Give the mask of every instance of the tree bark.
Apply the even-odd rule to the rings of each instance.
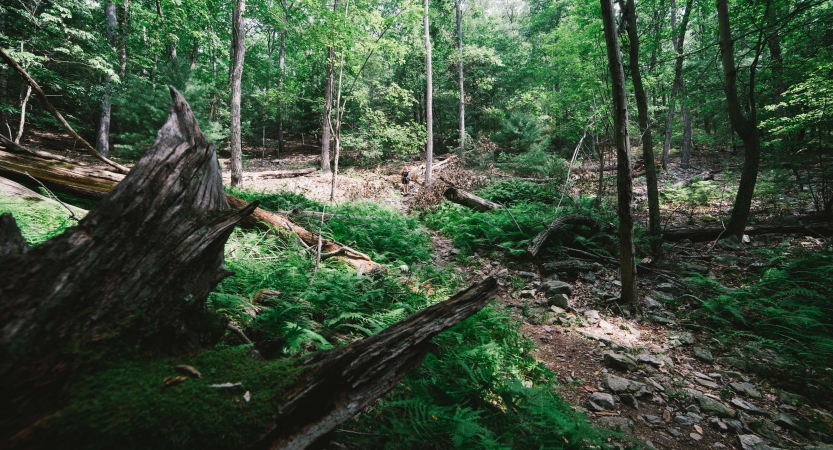
[[[496,209],[502,209],[503,207],[496,203],[487,200],[468,192],[454,187],[450,187],[443,192],[443,194],[446,199],[453,202],[470,208],[480,212],[484,212]]]
[[[459,92],[459,122],[460,146],[458,152],[459,157],[464,158],[466,141],[465,120],[465,98],[464,83],[463,60],[463,47],[462,24],[462,0],[456,0],[456,15],[458,42],[458,55],[459,59],[457,64]]]
[[[31,86],[27,85],[26,93],[21,103],[21,109],[19,125],[17,134],[14,139],[14,144],[19,144],[24,131],[25,125],[26,112],[27,104],[31,94],[32,89]]]
[[[99,120],[99,124],[96,136],[96,149],[103,157],[110,157],[109,140],[109,135],[111,116],[111,100],[110,95],[112,88],[112,81],[109,75],[104,74],[102,86],[104,93],[101,104],[101,114]],[[117,26],[116,7],[115,2],[108,2],[105,6],[106,30],[106,35],[110,48],[115,44],[115,31]]]
[[[691,150],[692,142],[692,115],[684,100],[680,103],[683,126],[683,141],[681,155],[681,168],[686,169],[690,167]]]
[[[243,175],[244,178],[249,177],[252,179],[265,178],[289,178],[303,176],[314,172],[318,169],[312,168],[306,168],[304,169],[282,170],[245,173]]]
[[[231,168],[231,187],[242,187],[242,145],[240,109],[241,105],[241,91],[242,77],[245,49],[245,28],[244,24],[245,0],[238,0],[233,13],[233,22],[232,45],[234,50],[231,79],[231,87],[232,91],[230,108],[231,122],[230,128]]]
[[[0,265],[2,265],[7,259],[27,253],[29,249],[29,245],[23,236],[14,219],[11,213],[3,213],[0,217]]]
[[[627,32],[629,39],[629,58],[631,74],[637,104],[639,128],[642,135],[642,152],[646,174],[646,183],[649,208],[649,234],[653,239],[651,247],[654,254],[659,254],[661,250],[661,226],[657,176],[653,148],[653,141],[650,123],[647,96],[643,85],[639,63],[639,41],[637,29],[637,21],[634,0],[626,0]]]
[[[824,222],[805,225],[764,225],[744,228],[743,234],[751,236],[767,234],[788,234],[819,235],[829,236],[833,235],[833,223]],[[721,228],[699,228],[697,229],[671,229],[664,231],[663,238],[668,241],[674,241],[689,240],[693,242],[697,242],[712,241],[729,236],[727,229]]]
[[[426,151],[426,159],[425,182],[427,184],[431,183],[432,174],[433,152],[433,91],[432,68],[432,52],[429,28],[429,0],[424,0],[424,15],[423,19],[424,29],[424,35],[426,54],[426,129],[427,134]]]
[[[538,234],[530,243],[526,252],[527,258],[533,258],[537,256],[551,234],[560,228],[565,225],[581,225],[590,227],[596,230],[600,228],[599,224],[595,220],[588,216],[576,215],[567,215],[555,219]]]
[[[673,124],[676,95],[683,85],[682,72],[684,56],[683,53],[685,36],[693,0],[688,0],[684,12],[678,36],[673,39],[673,43],[674,49],[677,55],[675,63],[675,73],[672,91],[668,100],[668,107],[666,117],[665,137],[661,159],[662,169],[667,170]],[[675,3],[672,1],[672,30],[674,26],[676,12]]]
[[[616,31],[616,23],[613,10],[612,0],[600,0],[609,67],[612,83],[614,131],[618,167],[617,174],[617,187],[619,226],[619,244],[621,267],[621,300],[635,305],[637,301],[636,288],[636,272],[633,223],[633,214],[631,206],[633,196],[631,166],[629,146],[627,99],[625,87],[624,71]]]
[[[283,124],[283,112],[282,97],[284,90],[284,77],[285,65],[286,43],[286,32],[281,30],[278,55],[279,63],[278,86],[277,119],[278,133],[278,139],[277,156],[280,157],[285,151],[285,142]],[[288,21],[287,13],[285,13],[285,21]]]
[[[760,146],[755,99],[755,74],[760,53],[760,43],[756,50],[756,54],[750,69],[750,77],[748,89],[749,105],[749,118],[745,117],[738,97],[737,84],[737,71],[734,60],[734,49],[731,33],[727,0],[718,0],[717,5],[720,50],[724,76],[724,89],[732,128],[740,137],[744,143],[745,147],[744,165],[739,186],[727,231],[726,236],[739,236],[744,232],[749,215],[760,162]]]
[[[257,204],[247,205],[238,212],[228,208],[213,145],[205,140],[185,100],[171,87],[174,104],[155,143],[126,178],[75,227],[20,256],[9,258],[0,267],[4,275],[0,290],[0,360],[4,360],[0,381],[5,386],[1,421],[3,429],[19,429],[28,424],[56,391],[61,392],[75,355],[91,347],[124,340],[137,347],[175,352],[193,352],[208,338],[200,330],[207,295],[216,284],[230,274],[223,265],[224,244],[236,223],[254,210]]]
[[[326,78],[325,89],[325,99],[324,112],[322,124],[322,142],[321,155],[322,173],[327,174],[331,173],[330,162],[331,126],[332,104],[332,94],[334,82],[334,72],[335,56],[334,49],[331,45],[327,50]]]

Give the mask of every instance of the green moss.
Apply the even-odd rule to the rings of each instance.
[[[0,195],[0,214],[8,212],[13,215],[24,237],[30,245],[37,245],[63,232],[68,227],[73,226],[77,223],[70,218],[69,212],[63,207],[55,202],[45,201],[41,198],[29,196],[16,196]]]
[[[135,449],[239,448],[255,440],[275,415],[283,393],[296,379],[303,369],[295,366],[292,360],[254,361],[245,346],[210,351],[188,358],[134,359],[112,362],[104,370],[96,370],[100,363],[90,364],[78,371],[70,392],[71,398],[68,406],[48,419],[37,435],[37,447],[83,448],[94,449]],[[202,373],[202,378],[188,378],[181,383],[164,387],[165,377],[182,376],[173,368],[181,364],[191,365]],[[241,382],[242,387],[221,389],[209,387],[214,384]],[[244,398],[247,391],[251,394],[248,403]]]

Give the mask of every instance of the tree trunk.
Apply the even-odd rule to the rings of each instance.
[[[32,89],[31,86],[27,85],[26,93],[21,103],[21,109],[19,125],[17,134],[14,139],[14,144],[19,144],[24,131],[25,124],[26,112],[27,104],[31,94]]]
[[[240,109],[241,105],[241,94],[242,75],[245,51],[245,28],[244,24],[245,0],[239,0],[233,14],[233,22],[232,45],[234,52],[231,81],[232,92],[230,109],[231,123],[230,127],[231,171],[231,187],[242,187],[242,145]]]
[[[285,65],[286,43],[286,32],[281,30],[278,56],[279,60],[278,88],[279,90],[278,94],[277,111],[278,140],[277,155],[279,158],[285,151],[285,143],[283,125],[283,112],[282,97],[284,90],[284,75]],[[285,20],[289,20],[288,19],[285,13]]]
[[[681,113],[683,125],[683,140],[681,156],[681,168],[686,169],[690,167],[691,150],[692,140],[692,116],[684,100],[681,104]]]
[[[424,0],[424,15],[423,19],[426,56],[426,129],[427,134],[426,151],[426,160],[425,183],[430,184],[432,176],[433,150],[433,92],[432,69],[432,53],[429,28],[429,0]]]
[[[599,224],[595,220],[588,216],[576,215],[567,215],[555,219],[536,236],[529,245],[525,255],[529,258],[533,258],[537,256],[551,234],[564,225],[581,225],[590,227],[596,230],[600,228]]]
[[[619,226],[619,244],[621,267],[621,299],[625,302],[636,305],[637,301],[636,290],[636,274],[635,253],[633,237],[633,216],[631,205],[633,196],[631,166],[629,147],[627,99],[625,87],[624,71],[616,31],[614,12],[611,0],[600,0],[609,67],[612,83],[614,131],[618,167],[617,174],[617,187]]]
[[[334,82],[334,72],[335,56],[334,49],[331,45],[327,50],[326,76],[325,91],[325,99],[324,112],[322,124],[321,161],[322,173],[327,174],[331,173],[330,162],[331,120],[332,108],[332,94]]]
[[[634,91],[637,103],[639,128],[642,135],[642,152],[646,174],[647,193],[649,206],[649,233],[652,238],[651,248],[654,254],[659,254],[661,250],[661,227],[657,176],[653,148],[653,141],[650,123],[647,95],[643,86],[639,64],[639,40],[637,30],[637,21],[634,0],[627,0],[626,8],[627,24],[627,32],[629,39],[629,60]]]
[[[224,332],[223,320],[204,309],[207,296],[217,283],[231,274],[223,265],[224,245],[236,223],[256,209],[253,203],[236,212],[226,201],[214,146],[205,140],[185,100],[171,87],[174,105],[153,146],[122,182],[75,227],[29,251],[11,215],[0,215],[0,270],[4,275],[0,292],[0,383],[0,400],[5,406],[0,412],[3,445],[24,448],[61,446],[67,429],[50,429],[45,438],[41,432],[57,414],[73,414],[72,409],[61,409],[69,401],[109,401],[107,388],[95,391],[101,398],[85,399],[69,398],[67,389],[72,375],[89,376],[115,366],[118,361],[87,359],[107,348],[119,352],[119,358],[145,360],[156,355],[185,355],[212,346]],[[369,338],[298,360],[298,377],[272,399],[275,413],[266,424],[245,434],[245,447],[300,449],[315,444],[334,429],[394,387],[405,374],[418,366],[430,350],[432,337],[479,311],[492,299],[498,284],[490,276],[446,301],[423,310]],[[195,397],[195,407],[182,417],[180,412],[163,408],[154,412],[171,423],[197,421],[206,409],[218,408],[212,401]],[[119,445],[149,437],[129,434],[148,431],[139,426],[116,436]],[[264,370],[263,376],[279,382],[281,375],[270,372],[268,364],[255,365],[247,370]],[[156,390],[154,401],[162,401],[164,390]],[[106,436],[107,423],[95,423]],[[97,439],[96,432],[83,439]]]
[[[443,192],[443,194],[446,199],[453,202],[470,208],[480,212],[484,212],[496,209],[502,209],[503,207],[496,203],[487,200],[468,192],[454,187],[450,187]]]
[[[462,25],[462,0],[456,0],[456,15],[458,42],[458,55],[459,59],[457,64],[459,91],[459,124],[460,146],[458,152],[459,157],[464,158],[466,141],[465,120],[465,100],[464,83],[463,60],[463,48]]]
[[[685,35],[688,23],[693,0],[688,0],[684,12],[678,36],[674,38],[673,46],[677,55],[675,63],[675,74],[672,89],[668,103],[666,118],[665,137],[661,159],[662,169],[667,170],[671,138],[673,127],[673,122],[676,96],[683,84],[682,73],[684,56],[683,54]],[[672,3],[672,30],[675,22],[676,9],[674,1]]]
[[[191,53],[190,64],[189,68],[193,71],[196,67],[197,59],[199,48],[199,42],[196,38],[195,40],[194,38],[192,51]]]
[[[109,75],[103,75],[103,86],[104,94],[101,104],[101,113],[96,138],[96,149],[103,157],[110,157],[109,146],[109,134],[111,115],[111,100],[110,96],[112,88],[112,82]],[[108,2],[105,7],[106,29],[106,35],[108,43],[111,47],[115,44],[115,30],[117,25],[116,6],[114,2]]]
[[[724,89],[732,128],[740,137],[744,143],[745,147],[744,165],[738,190],[727,230],[726,236],[739,236],[744,232],[749,215],[760,162],[760,148],[755,99],[755,74],[759,55],[761,50],[759,45],[750,69],[749,92],[749,118],[745,117],[738,97],[737,86],[737,71],[734,60],[734,50],[731,33],[727,0],[718,0],[717,5],[720,50],[724,76]]]
[[[235,224],[257,207],[249,204],[239,212],[230,209],[224,195],[214,147],[205,140],[184,99],[171,87],[174,104],[156,142],[124,180],[77,225],[24,255],[8,259],[0,268],[4,276],[0,314],[0,357],[5,363],[0,376],[4,387],[4,411],[0,420],[3,429],[20,429],[31,423],[46,400],[61,390],[76,355],[94,346],[127,339],[134,346],[149,349],[165,348],[173,352],[192,352],[207,338],[200,330],[206,296],[217,283],[230,274],[223,265],[224,244]]]
[[[312,168],[306,168],[304,169],[282,170],[247,173],[243,174],[244,178],[249,176],[253,179],[264,178],[289,178],[301,176],[313,173],[318,169]]]
[[[833,224],[828,222],[803,225],[763,225],[745,228],[743,234],[751,236],[770,234],[790,234],[813,235],[833,236]],[[712,241],[729,236],[728,231],[723,228],[699,228],[697,229],[669,229],[663,232],[664,239],[668,241],[674,241],[689,240],[693,242],[699,242]]]

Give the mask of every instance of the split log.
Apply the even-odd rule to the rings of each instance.
[[[0,436],[8,437],[36,423],[46,411],[59,405],[76,356],[103,344],[125,342],[128,348],[162,349],[169,352],[192,352],[223,336],[205,329],[207,296],[217,283],[231,274],[224,266],[224,244],[236,224],[255,209],[256,204],[248,204],[239,210],[232,210],[225,198],[214,146],[206,141],[183,97],[171,87],[173,102],[169,115],[153,146],[127,175],[77,226],[21,255],[7,257],[0,265],[0,362],[0,393]]]
[[[303,168],[305,169],[284,170],[268,171],[244,173],[244,178],[255,179],[262,178],[266,179],[271,178],[276,179],[297,177],[310,174],[316,171],[316,168]]]
[[[65,161],[54,161],[42,159],[29,154],[16,154],[0,151],[0,175],[21,182],[29,181],[27,174],[35,178],[52,190],[67,193],[85,198],[100,199],[107,195],[123,179],[124,175],[75,163],[69,163]],[[285,230],[296,234],[309,246],[317,245],[318,236],[299,226],[284,216],[257,208],[252,215],[244,219],[240,225],[249,228],[269,229],[271,227]],[[363,268],[364,273],[374,274],[385,270],[383,266],[375,262],[368,256],[332,240],[324,239],[322,251],[333,252],[345,246],[345,253],[338,258],[357,269]],[[248,203],[243,200],[226,194],[227,201],[236,208],[242,208]]]
[[[154,144],[122,182],[82,219],[79,225],[25,253],[25,248],[0,244],[9,256],[0,262],[0,382],[4,388],[0,392],[0,446],[21,448],[55,446],[69,430],[50,429],[48,436],[58,442],[40,442],[40,427],[72,409],[57,412],[66,402],[69,376],[81,367],[85,357],[104,347],[124,349],[123,357],[145,359],[155,354],[189,354],[214,344],[228,323],[208,320],[205,304],[209,292],[229,274],[223,263],[224,245],[236,223],[256,210],[254,202],[237,211],[227,203],[213,145],[205,140],[185,100],[171,87],[174,105]],[[446,301],[422,310],[373,336],[297,361],[302,369],[289,387],[275,394],[276,413],[265,426],[249,433],[247,447],[301,449],[316,443],[395,386],[404,375],[419,366],[431,348],[431,338],[481,310],[497,292],[497,281],[489,276]],[[158,410],[150,414],[175,414],[171,421],[193,421],[218,404],[213,400],[197,397],[184,418],[181,410]],[[20,241],[22,235],[9,214],[0,216],[0,242]],[[107,436],[131,445],[145,436],[132,436],[128,429]],[[95,359],[96,371],[106,370],[111,361]],[[112,431],[98,422],[102,434]],[[82,439],[96,439],[96,432]],[[147,433],[140,425],[134,432]],[[269,372],[261,376],[285,376]],[[71,401],[98,401],[86,398]]]
[[[501,205],[487,200],[461,189],[452,186],[445,190],[443,194],[446,199],[453,202],[473,209],[479,212],[483,212],[503,208]]]
[[[812,235],[833,236],[833,223],[824,222],[804,225],[769,225],[753,226],[747,227],[743,233],[750,236],[766,234],[795,234]],[[666,241],[679,241],[687,239],[693,242],[715,241],[720,237],[729,237],[723,228],[708,228],[704,229],[671,229],[663,232],[663,239]]]
[[[341,348],[315,354],[301,364],[310,368],[286,395],[287,400],[281,405],[281,414],[274,421],[264,440],[271,443],[271,449],[303,449],[315,444],[319,439],[394,387],[407,372],[419,366],[429,351],[431,338],[482,309],[493,297],[497,289],[495,278],[488,277],[446,301],[425,309],[371,337],[360,340]]]
[[[564,225],[581,225],[590,227],[596,230],[600,230],[600,225],[595,220],[588,216],[578,215],[567,215],[555,219],[538,234],[530,243],[526,252],[526,256],[530,258],[536,257],[551,234]]]

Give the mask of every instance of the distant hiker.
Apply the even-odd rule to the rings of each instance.
[[[410,180],[409,175],[409,171],[407,167],[404,167],[402,173],[401,172],[402,186],[402,191],[404,195],[409,195],[409,186]]]

